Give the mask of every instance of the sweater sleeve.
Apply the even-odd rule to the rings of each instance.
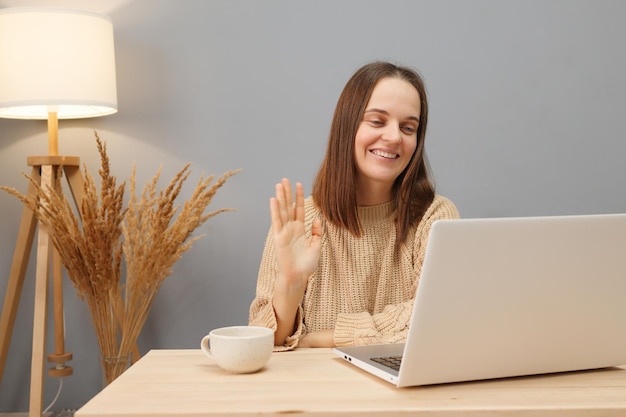
[[[404,302],[385,306],[381,313],[371,314],[367,312],[351,313],[340,313],[337,317],[334,333],[334,341],[337,346],[396,343],[405,341],[413,307],[414,298]],[[415,263],[416,281],[418,281],[426,249],[429,231],[434,221],[440,219],[452,219],[459,218],[459,214],[455,205],[449,200],[438,195],[424,215],[417,227],[415,237],[413,258]]]

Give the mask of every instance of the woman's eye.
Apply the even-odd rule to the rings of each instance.
[[[370,120],[369,123],[375,126],[381,126],[385,123],[383,121],[376,119],[372,119],[374,120]]]
[[[416,128],[412,126],[403,126],[402,129],[405,133],[410,134],[412,134],[416,132]]]

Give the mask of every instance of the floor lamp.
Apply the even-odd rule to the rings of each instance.
[[[82,11],[48,8],[0,8],[0,117],[19,119],[40,119],[48,121],[48,155],[27,157],[27,163],[31,168],[31,175],[46,190],[48,186],[54,192],[62,192],[55,177],[61,172],[65,175],[75,203],[81,204],[83,185],[79,157],[58,155],[58,120],[103,116],[116,113],[117,105],[113,29],[111,21],[107,16]],[[55,338],[55,352],[48,356],[48,361],[54,363],[48,372],[50,376],[63,377],[72,374],[72,368],[66,364],[73,356],[64,349],[62,275],[60,258],[52,245],[45,227],[38,223],[32,211],[26,208],[23,212],[0,321],[0,378],[1,382],[31,249],[37,230],[34,314],[29,416],[42,416],[48,294],[50,271],[52,279]],[[35,195],[34,186],[30,185],[27,194]]]

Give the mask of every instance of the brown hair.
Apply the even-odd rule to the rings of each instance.
[[[344,227],[355,236],[361,236],[361,227],[359,218],[356,194],[357,184],[357,171],[354,155],[354,138],[375,85],[383,78],[398,78],[406,81],[415,87],[419,95],[421,108],[417,133],[417,147],[408,165],[395,181],[392,189],[394,206],[396,213],[397,239],[400,243],[405,241],[410,227],[418,223],[433,200],[435,193],[434,186],[430,179],[424,144],[428,113],[428,105],[424,82],[418,73],[410,68],[399,66],[386,62],[372,62],[358,69],[347,82],[339,98],[332,121],[325,157],[314,181],[312,193],[313,199],[324,215],[331,223]]]

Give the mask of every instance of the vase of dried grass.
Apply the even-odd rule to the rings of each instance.
[[[132,354],[125,354],[127,355],[99,357],[100,359],[103,375],[103,387],[106,387],[130,367],[132,359]]]

